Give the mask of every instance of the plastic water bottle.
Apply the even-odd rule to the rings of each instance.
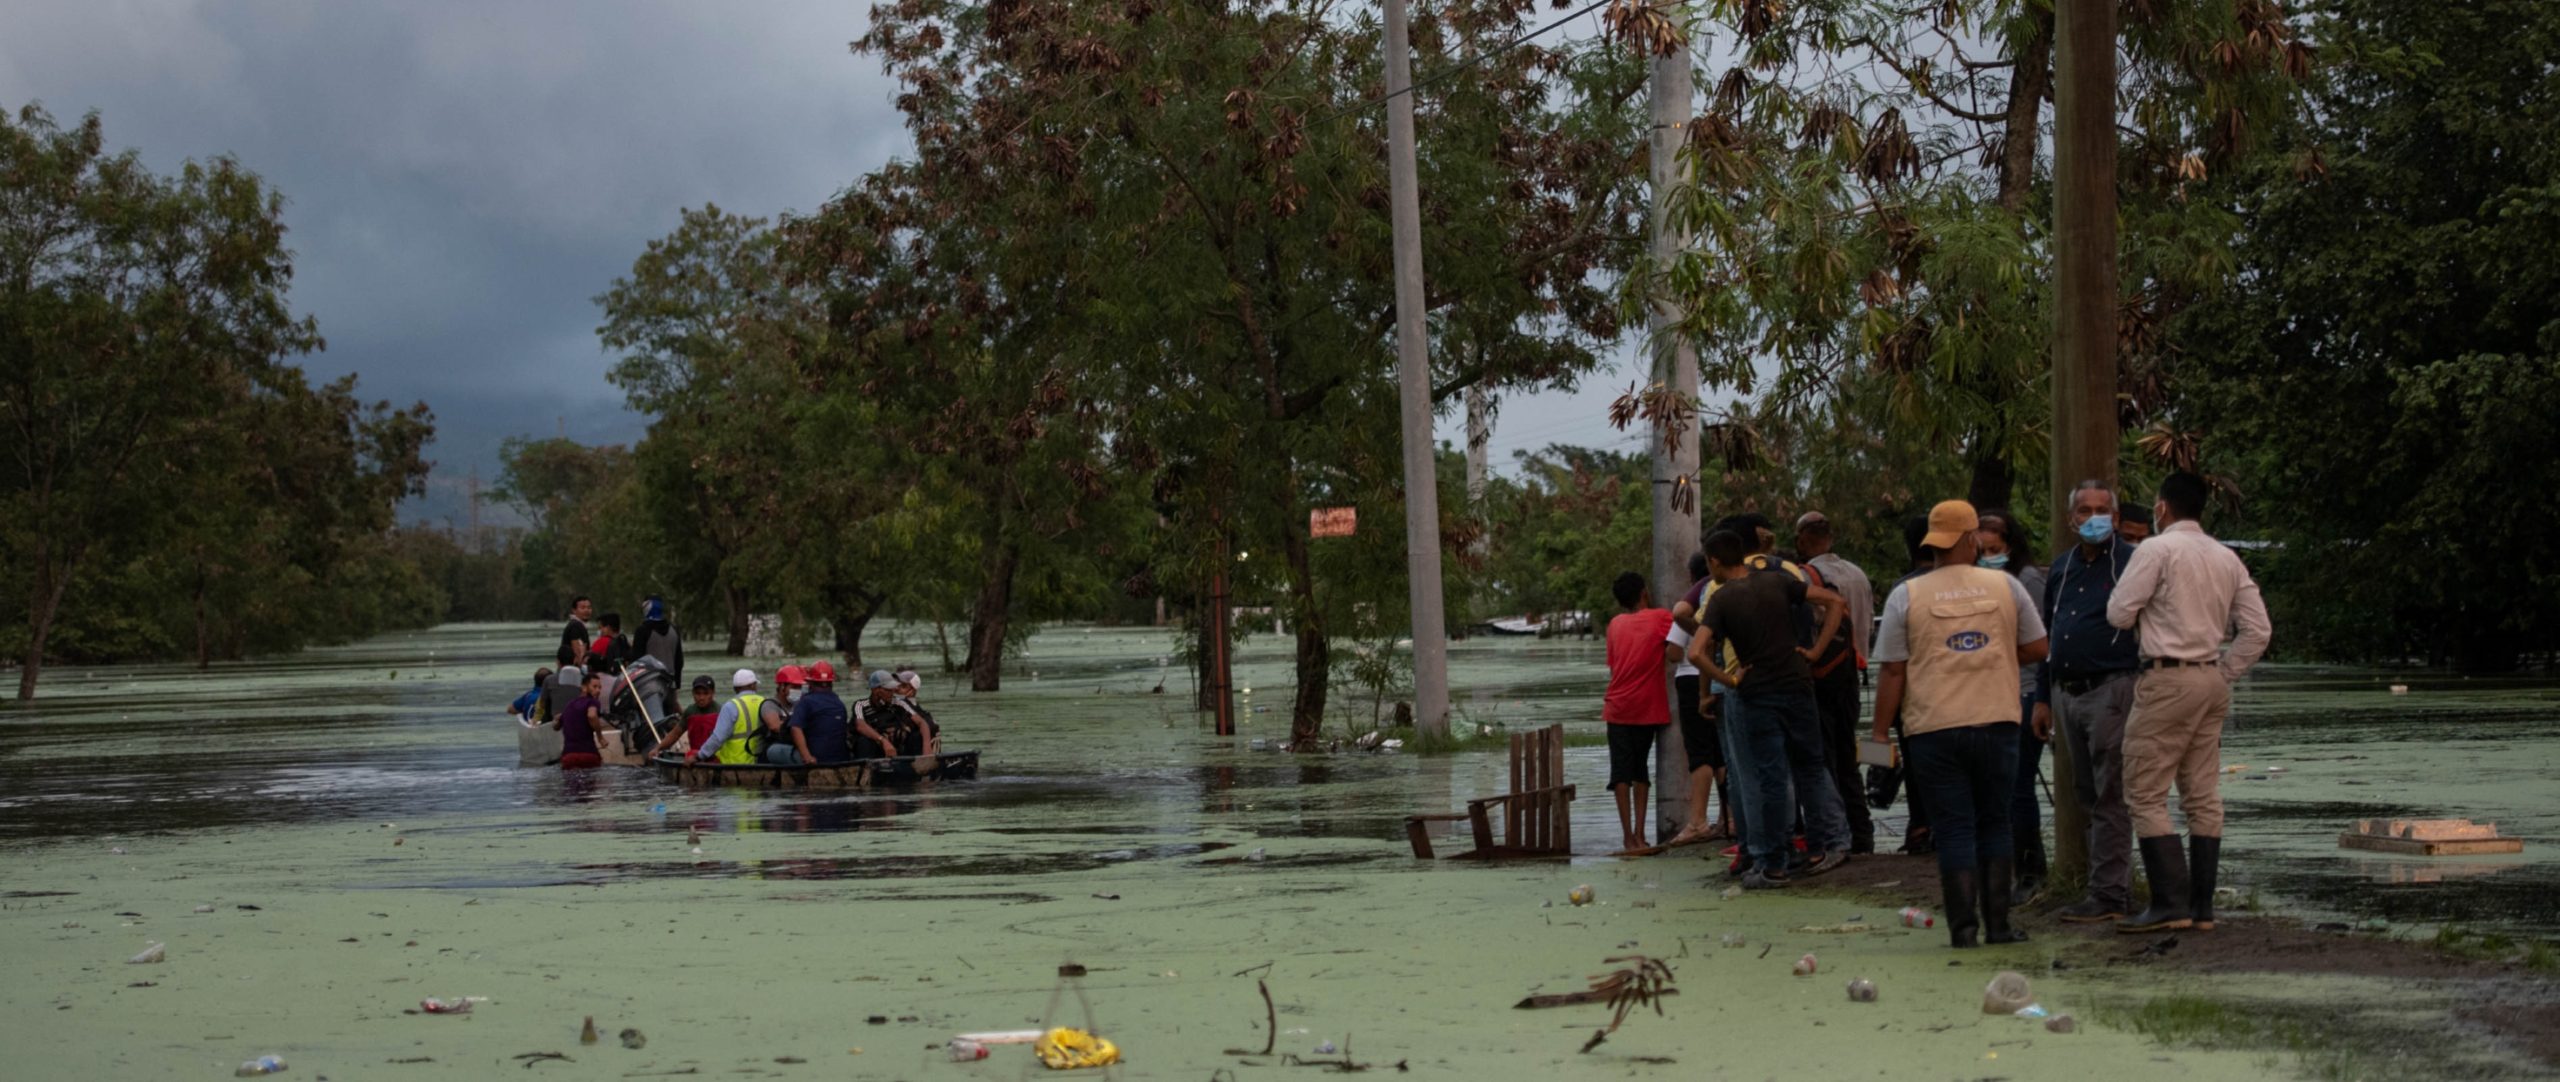
[[[1934,917],[1926,911],[1915,907],[1905,907],[1897,912],[1903,926],[1918,928],[1934,928]]]
[[[954,1038],[947,1045],[948,1057],[955,1062],[969,1062],[986,1059],[989,1055],[988,1049],[980,1042],[966,1038]]]
[[[267,1055],[243,1063],[235,1072],[235,1076],[244,1077],[262,1076],[279,1073],[286,1070],[286,1063],[280,1056]]]

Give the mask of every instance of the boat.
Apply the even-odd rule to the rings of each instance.
[[[933,781],[975,779],[981,753],[975,749],[931,755],[860,760],[843,763],[782,766],[759,763],[736,764],[694,763],[677,756],[655,756],[646,762],[662,779],[689,787],[733,787],[767,789],[847,790],[914,784]]]

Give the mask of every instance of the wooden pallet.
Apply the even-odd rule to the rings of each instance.
[[[2371,835],[2350,831],[2340,834],[2339,845],[2344,848],[2410,855],[2438,856],[2447,855],[2466,855],[2520,852],[2524,846],[2521,838],[2502,838],[2430,840]]]
[[[2478,824],[2466,819],[2414,820],[2365,819],[2356,821],[2355,828],[2340,835],[2340,847],[2388,853],[2429,856],[2487,854],[2520,852],[2523,847],[2522,839],[2499,837],[2494,823]]]

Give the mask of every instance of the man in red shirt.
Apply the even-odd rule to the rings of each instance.
[[[1642,575],[1631,571],[1620,574],[1613,584],[1614,597],[1626,611],[1611,619],[1606,631],[1607,657],[1610,680],[1603,702],[1603,719],[1607,724],[1610,770],[1608,786],[1615,799],[1627,850],[1645,848],[1645,810],[1649,795],[1648,753],[1671,722],[1667,669],[1676,659],[1676,649],[1665,641],[1673,622],[1671,611],[1654,607]]]

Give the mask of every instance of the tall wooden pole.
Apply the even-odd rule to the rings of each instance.
[[[1698,472],[1700,432],[1684,434],[1677,450],[1669,449],[1660,431],[1652,432],[1653,522],[1652,564],[1648,578],[1658,605],[1673,606],[1689,588],[1688,560],[1700,547]],[[1652,221],[1649,253],[1657,270],[1667,270],[1688,240],[1667,218],[1672,188],[1684,177],[1678,160],[1692,115],[1694,84],[1691,52],[1685,43],[1671,55],[1654,57],[1651,68],[1649,170]],[[1694,401],[1699,391],[1699,362],[1694,344],[1675,329],[1681,314],[1658,289],[1647,317],[1652,352],[1651,379]],[[1667,838],[1687,813],[1689,770],[1680,726],[1667,726],[1657,750],[1655,791],[1659,834]],[[1686,511],[1675,505],[1675,497],[1688,505]],[[1702,684],[1701,694],[1713,693]]]
[[[2056,0],[2055,256],[2056,310],[2052,380],[2051,481],[2054,539],[2069,542],[2070,493],[2080,480],[2094,477],[2114,484],[2120,432],[2117,408],[2116,323],[2117,300],[2115,0]],[[2056,740],[2054,881],[2063,885],[2085,882],[2088,868],[2087,819],[2079,810],[2065,748]]]
[[[1436,466],[1421,245],[1410,54],[1404,0],[1385,0],[1385,67],[1395,299],[1400,377],[1406,525],[1417,727],[1423,732],[1445,733],[1450,723]]]

